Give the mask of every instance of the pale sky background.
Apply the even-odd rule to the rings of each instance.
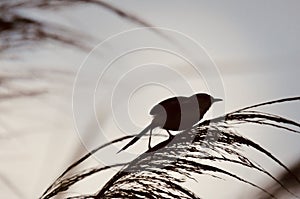
[[[300,2],[295,0],[281,1],[174,1],[108,1],[114,5],[139,17],[155,26],[180,32],[192,38],[202,45],[216,65],[216,70],[205,53],[176,34],[167,33],[175,39],[183,39],[178,42],[180,46],[164,39],[153,32],[144,30],[133,34],[124,34],[111,40],[100,47],[82,64],[88,53],[77,49],[55,43],[49,43],[32,46],[30,50],[22,49],[8,52],[16,59],[1,59],[1,73],[15,75],[26,75],[35,72],[36,76],[32,79],[15,82],[15,87],[26,88],[48,89],[48,93],[36,98],[25,98],[8,101],[0,101],[0,159],[0,176],[19,189],[19,193],[14,193],[6,183],[0,180],[0,198],[37,198],[56,177],[72,162],[89,149],[99,144],[99,139],[104,139],[98,134],[97,118],[106,139],[112,139],[125,134],[137,133],[152,120],[148,114],[151,107],[161,100],[174,95],[192,95],[192,90],[187,90],[178,74],[191,84],[194,91],[205,91],[224,98],[224,103],[216,106],[209,116],[234,110],[244,106],[284,97],[299,96],[300,50],[300,12]],[[126,20],[102,8],[91,6],[74,6],[45,14],[32,10],[26,14],[33,17],[64,25],[95,38],[87,41],[93,47],[113,35],[139,27],[134,23]],[[259,128],[249,128],[243,133],[264,146],[285,163],[290,166],[300,158],[299,135],[278,131],[265,131]],[[193,69],[180,58],[158,50],[144,50],[126,55],[109,67],[95,91],[96,118],[91,108],[93,100],[88,94],[94,92],[99,74],[110,60],[133,48],[131,47],[162,46],[173,51],[184,51],[184,55],[205,64],[199,68],[204,77],[199,78]],[[255,190],[248,186],[232,189],[232,184],[213,180],[205,184],[194,183],[189,185],[197,188],[204,198],[240,198],[240,194]],[[126,153],[116,155],[112,152],[108,155],[98,154],[96,158],[101,164],[125,160],[133,156],[136,150],[144,151],[145,140]],[[298,121],[300,121],[299,104],[283,105],[264,109],[273,113],[278,113]],[[73,83],[81,65],[87,72],[78,76],[81,81],[75,86],[82,95],[74,100],[78,105],[74,112],[81,117],[73,119],[72,100]],[[222,81],[216,75],[217,69],[222,80],[223,90],[211,83]],[[215,184],[222,188],[217,194]],[[143,86],[149,80],[155,83]],[[239,171],[246,176],[248,171]],[[261,178],[255,182],[264,182]],[[112,93],[113,99],[108,98]],[[117,151],[115,147],[110,151]]]

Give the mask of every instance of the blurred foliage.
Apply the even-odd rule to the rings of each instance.
[[[45,21],[42,21],[36,18],[28,17],[30,16],[25,13],[34,10],[45,11],[70,8],[71,6],[78,5],[91,4],[108,10],[125,19],[142,26],[150,26],[152,25],[131,14],[103,1],[97,0],[2,0],[0,3],[0,53],[9,49],[26,45],[35,44],[46,40],[50,40],[76,47],[83,49],[90,49],[82,40],[87,36],[65,27]]]

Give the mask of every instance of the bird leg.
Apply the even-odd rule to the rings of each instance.
[[[169,135],[169,139],[175,136],[171,134],[169,130],[165,130],[167,131]]]
[[[148,149],[151,149],[151,141],[152,133],[152,129],[150,129],[150,132],[148,145]]]

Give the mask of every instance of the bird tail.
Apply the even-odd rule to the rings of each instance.
[[[149,125],[137,135],[126,145],[116,153],[119,153],[124,150],[125,150],[130,146],[134,144],[136,142],[144,135],[150,130],[151,130],[152,126],[152,124]]]

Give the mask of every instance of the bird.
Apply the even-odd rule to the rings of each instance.
[[[148,149],[151,149],[151,142],[152,130],[158,127],[163,129],[167,131],[169,135],[169,139],[174,136],[169,131],[177,131],[186,130],[190,128],[201,120],[205,114],[209,109],[213,103],[218,102],[223,100],[219,98],[214,98],[208,94],[204,93],[198,93],[189,97],[181,96],[173,97],[162,101],[156,105],[150,110],[150,114],[153,118],[152,122],[143,130],[130,141],[130,142],[117,152],[118,153],[125,150],[136,142],[150,130],[150,134],[148,144]]]

